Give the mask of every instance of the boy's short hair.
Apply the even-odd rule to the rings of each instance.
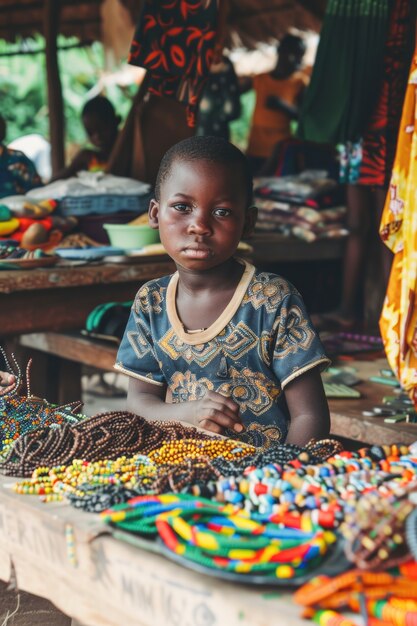
[[[222,138],[213,136],[193,136],[179,142],[170,148],[165,154],[161,161],[155,185],[155,197],[159,202],[160,196],[160,190],[162,185],[168,177],[172,168],[173,163],[177,161],[203,161],[236,166],[241,169],[242,176],[246,186],[247,208],[252,204],[253,192],[253,180],[248,161],[243,153],[234,145]]]
[[[112,121],[118,118],[112,103],[106,97],[102,96],[96,96],[86,102],[82,110],[82,117],[89,115],[90,116],[99,117],[106,120]]]

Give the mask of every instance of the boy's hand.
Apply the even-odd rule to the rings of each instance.
[[[239,433],[243,431],[244,427],[241,421],[239,413],[239,406],[230,399],[216,392],[208,391],[201,400],[185,403],[181,406],[187,407],[187,412],[190,411],[189,419],[194,425],[218,434],[221,434],[226,427]]]
[[[14,383],[15,381],[15,376],[6,372],[0,371],[0,387],[6,387]]]

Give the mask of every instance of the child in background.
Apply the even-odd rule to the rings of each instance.
[[[129,376],[128,409],[148,419],[181,420],[219,434],[227,428],[239,433],[255,422],[278,427],[280,441],[304,445],[312,438],[326,437],[329,431],[329,414],[319,370],[328,364],[323,348],[307,316],[302,298],[293,286],[280,276],[258,271],[250,264],[234,257],[240,239],[250,233],[256,221],[256,210],[252,205],[252,179],[246,158],[235,146],[220,138],[195,136],[173,146],[162,159],[149,212],[149,224],[159,231],[162,243],[178,268],[174,275],[150,281],[138,291],[118,354],[115,368]],[[167,391],[173,402],[166,402]]]
[[[82,111],[82,121],[87,135],[91,143],[96,149],[87,148],[83,149],[77,154],[69,165],[54,176],[53,180],[65,179],[74,176],[80,171],[84,170],[91,171],[103,171],[106,166],[112,150],[118,136],[118,129],[121,119],[119,115],[116,115],[115,110],[111,102],[105,96],[98,96],[86,102]]]
[[[272,155],[277,143],[287,140],[292,136],[291,121],[298,119],[298,112],[305,89],[310,81],[307,73],[301,69],[302,60],[306,50],[306,45],[303,39],[295,35],[287,33],[277,47],[278,60],[275,68],[270,72],[257,75],[251,78],[241,78],[241,90],[244,91],[253,86],[256,93],[256,100],[248,143],[247,154],[251,164],[253,173],[257,175],[264,164]]]

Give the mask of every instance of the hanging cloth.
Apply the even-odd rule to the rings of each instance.
[[[390,181],[395,154],[398,133],[405,93],[407,85],[409,69],[413,53],[415,38],[415,21],[417,0],[394,0],[394,5],[391,12],[389,24],[389,30],[384,54],[383,75],[378,100],[369,122],[363,134],[362,149],[362,159],[357,184],[375,186],[387,188]]]
[[[128,60],[130,64],[146,68],[149,75],[148,90],[152,94],[174,98],[187,105],[187,124],[194,127],[196,113],[203,88],[208,77],[215,51],[217,30],[224,32],[219,20],[223,15],[223,11],[219,9],[219,0],[145,0],[141,16],[132,42]]]
[[[393,263],[384,305],[380,320],[380,328],[388,361],[404,389],[408,392],[417,409],[417,227],[417,99],[416,95],[417,83],[417,47],[411,66],[402,115],[395,159],[389,191],[381,220],[380,234],[382,239],[394,254]]]
[[[380,84],[384,49],[387,33],[390,0],[329,0],[323,24],[315,62],[310,83],[306,91],[301,108],[298,135],[302,139],[324,143],[342,143],[359,140],[374,107]]]

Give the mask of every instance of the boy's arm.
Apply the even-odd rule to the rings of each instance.
[[[221,435],[225,428],[230,428],[240,433],[243,429],[239,414],[239,407],[232,400],[212,391],[207,391],[206,395],[200,400],[177,403],[165,403],[166,385],[157,385],[134,378],[129,378],[127,402],[127,409],[145,418],[165,421],[172,420],[180,420]]]
[[[321,439],[329,436],[330,426],[330,419],[329,410],[320,374],[319,367],[314,368],[296,378],[287,385],[284,390],[286,400],[290,415],[291,420],[286,442],[303,446],[311,439]]]

